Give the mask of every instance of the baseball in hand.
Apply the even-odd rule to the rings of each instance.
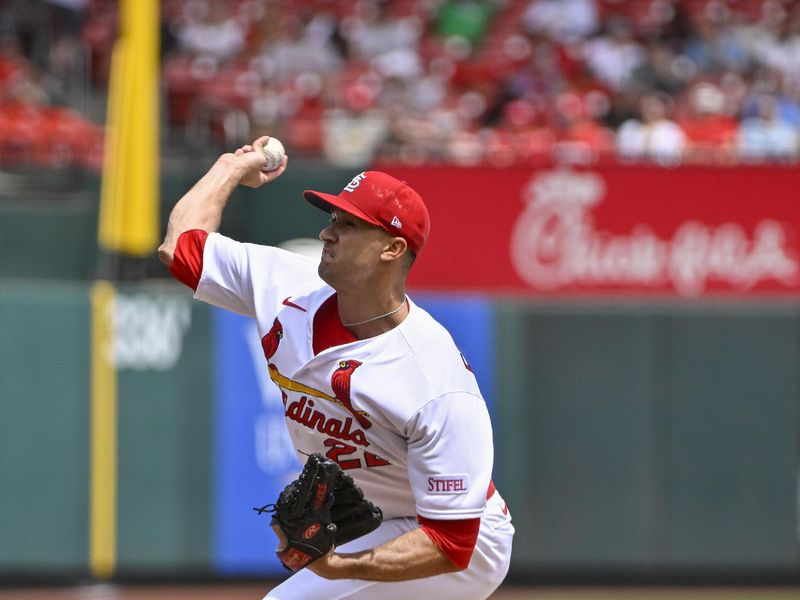
[[[276,138],[270,137],[267,143],[263,147],[263,152],[266,159],[266,164],[263,169],[266,171],[272,171],[280,167],[283,161],[285,154],[285,150],[281,141]]]

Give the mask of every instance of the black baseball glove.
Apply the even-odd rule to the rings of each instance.
[[[363,492],[348,474],[341,471],[334,488],[334,502],[331,508],[331,517],[336,526],[335,537],[336,546],[340,546],[373,531],[381,524],[383,516],[381,509],[365,498]]]
[[[335,485],[341,471],[336,463],[323,457],[319,454],[311,454],[308,459],[299,477],[284,488],[279,495],[277,502],[255,510],[260,514],[264,512],[272,512],[271,526],[279,537],[279,546],[276,551],[278,558],[288,570],[297,571],[326,554],[334,548],[336,527],[331,518],[330,509],[333,503]]]
[[[299,477],[283,489],[276,503],[253,509],[260,513],[272,512],[271,524],[279,538],[279,546],[276,553],[283,566],[292,571],[297,571],[330,552],[335,546],[343,544],[372,531],[379,526],[382,520],[382,511],[366,498],[350,476],[343,473],[337,463],[318,454],[311,454],[308,459]]]

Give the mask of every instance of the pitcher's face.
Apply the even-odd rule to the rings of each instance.
[[[352,286],[368,280],[379,266],[381,254],[392,237],[382,229],[337,208],[332,208],[329,224],[321,231],[319,237],[323,244],[323,248],[318,271],[321,278],[337,291],[345,286]]]

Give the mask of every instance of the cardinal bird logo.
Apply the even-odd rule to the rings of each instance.
[[[273,321],[273,325],[269,332],[261,338],[261,344],[266,358],[269,361],[277,350],[281,339],[283,338],[283,327],[278,318]]]
[[[356,411],[352,405],[350,396],[351,388],[351,378],[355,370],[362,364],[360,361],[350,359],[339,361],[339,368],[334,371],[331,377],[331,387],[337,402],[350,412],[364,429],[369,429],[372,425],[371,421],[366,417],[364,411]]]

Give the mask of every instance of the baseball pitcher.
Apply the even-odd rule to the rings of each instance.
[[[256,319],[266,364],[265,373],[280,390],[290,437],[306,468],[273,504],[257,510],[270,513],[280,560],[294,574],[268,593],[265,600],[457,598],[486,599],[500,584],[508,571],[514,530],[507,506],[492,482],[493,444],[490,418],[475,377],[447,331],[406,295],[406,278],[416,259],[422,259],[431,228],[428,211],[421,197],[408,184],[376,170],[358,174],[337,194],[306,190],[304,199],[331,216],[319,236],[324,245],[319,262],[275,248],[239,242],[217,233],[224,208],[237,185],[257,188],[279,177],[287,168],[287,159],[269,172],[262,147],[270,138],[262,137],[232,153],[225,153],[173,208],[159,256],[176,278],[193,289],[195,298]]]

